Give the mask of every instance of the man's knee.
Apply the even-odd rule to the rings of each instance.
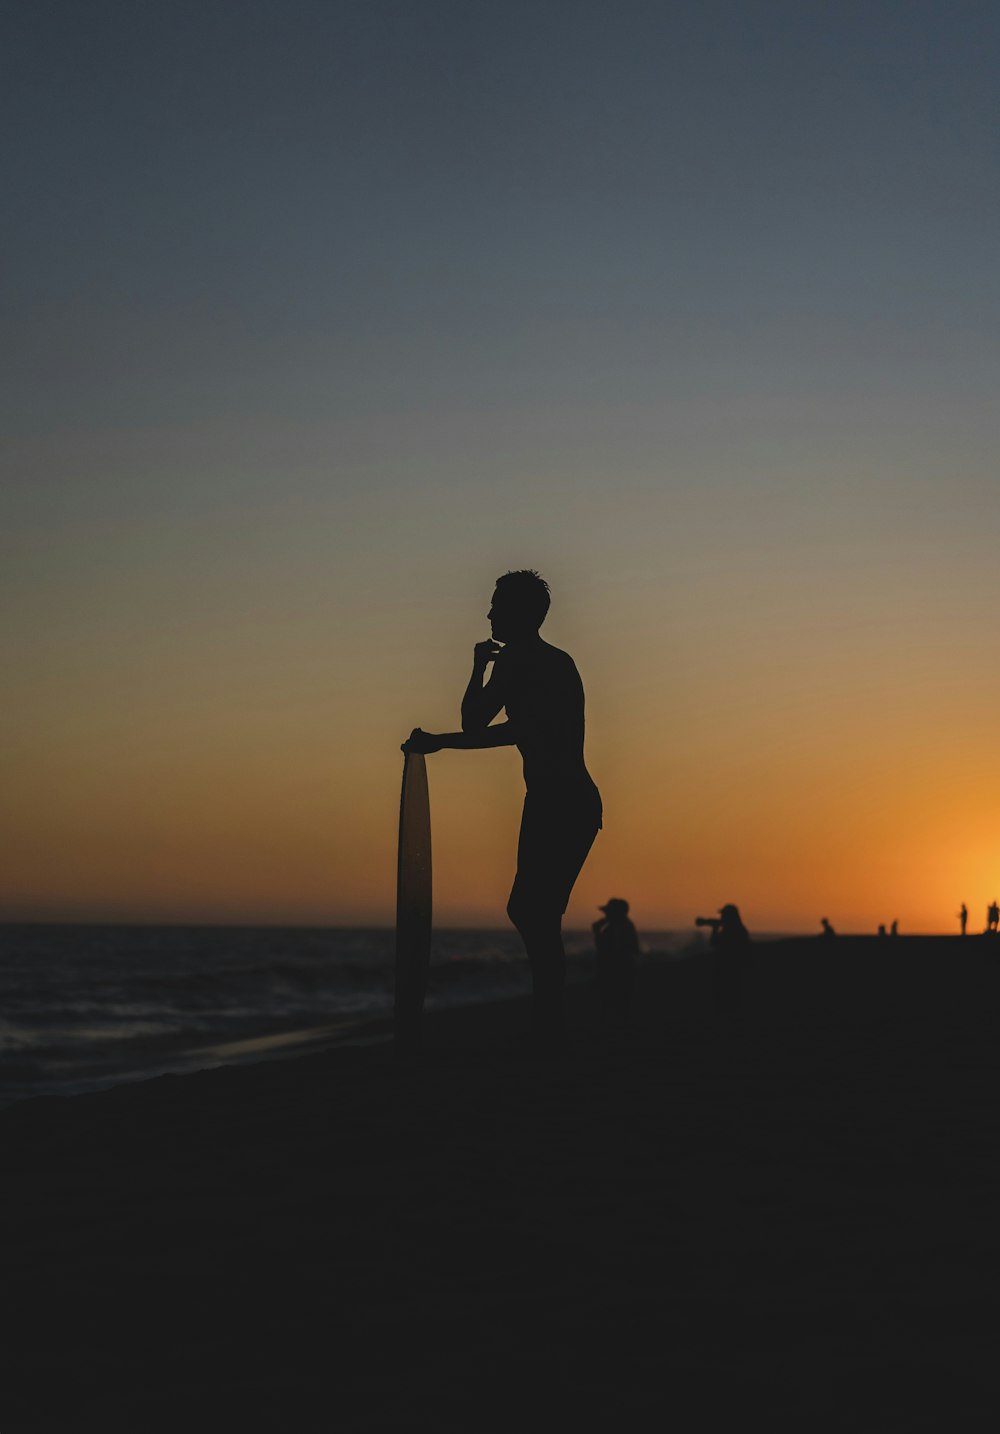
[[[526,925],[531,926],[531,914],[528,904],[520,894],[512,892],[507,904],[506,913],[511,923],[519,932],[523,932]]]
[[[545,901],[529,898],[515,890],[511,894],[507,904],[507,914],[510,921],[522,936],[530,935],[546,936],[554,930],[558,932],[561,926],[562,910],[556,901]]]

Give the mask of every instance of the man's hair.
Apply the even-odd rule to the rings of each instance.
[[[545,620],[550,604],[550,590],[544,579],[534,570],[518,570],[507,572],[496,581],[496,589],[516,612],[538,626]]]

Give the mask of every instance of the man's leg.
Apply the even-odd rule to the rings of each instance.
[[[557,1042],[561,1033],[562,999],[565,982],[566,961],[561,932],[561,911],[532,909],[519,901],[513,892],[507,913],[523,940],[531,969],[533,990],[532,1027],[533,1038],[539,1046],[551,1046]]]
[[[566,970],[566,960],[560,925],[574,884],[597,833],[600,817],[594,812],[592,822],[567,815],[556,799],[542,800],[526,798],[519,839],[517,872],[507,908],[508,916],[522,937],[532,972],[533,994],[533,1039],[540,1047],[555,1045],[561,1032],[562,1001]]]

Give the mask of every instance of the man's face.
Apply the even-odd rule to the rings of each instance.
[[[491,635],[495,641],[507,641],[504,635],[505,627],[505,617],[503,599],[499,590],[495,590],[492,597],[488,618],[491,624]]]

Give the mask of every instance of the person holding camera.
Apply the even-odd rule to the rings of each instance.
[[[730,903],[720,908],[718,916],[713,918],[695,918],[695,926],[711,928],[709,944],[714,954],[713,973],[713,987],[717,1009],[730,1012],[738,1007],[742,993],[742,979],[745,957],[751,941],[750,935],[740,916],[737,906]]]

